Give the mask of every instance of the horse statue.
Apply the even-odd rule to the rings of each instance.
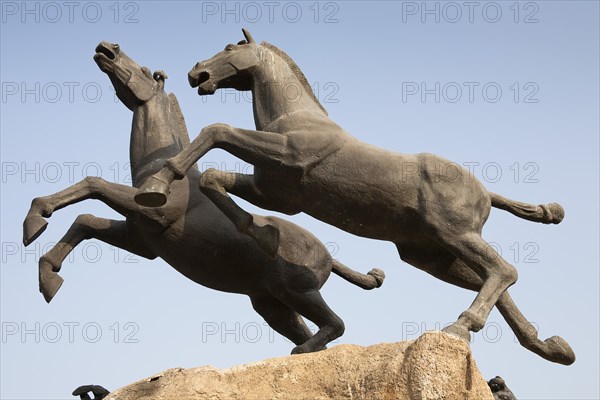
[[[560,204],[532,205],[511,200],[490,192],[465,169],[441,157],[430,154],[399,154],[366,144],[353,137],[330,119],[314,94],[299,67],[287,54],[268,42],[257,43],[245,29],[245,39],[236,45],[230,44],[212,58],[197,63],[188,74],[189,82],[202,95],[213,94],[220,87],[252,92],[256,130],[240,129],[224,124],[206,126],[194,141],[176,156],[168,159],[163,168],[142,185],[135,198],[138,204],[157,207],[165,203],[171,182],[183,178],[196,161],[212,148],[220,148],[255,166],[254,175],[247,175],[210,170],[204,171],[199,182],[200,188],[231,220],[239,231],[248,234],[272,257],[282,243],[280,230],[274,225],[263,225],[234,203],[227,193],[238,196],[260,207],[292,215],[303,212],[352,234],[395,243],[402,260],[446,282],[478,292],[471,306],[451,325],[443,329],[465,339],[483,327],[495,304],[523,346],[550,361],[566,364],[574,363],[575,355],[566,341],[557,336],[541,341],[534,328],[520,312],[506,290],[517,281],[517,270],[496,253],[481,237],[482,228],[494,206],[531,221],[557,224],[563,219],[564,211]],[[291,86],[301,94],[289,96]]]
[[[72,392],[72,396],[79,396],[80,400],[99,400],[103,399],[111,393],[108,390],[101,386],[97,385],[85,385],[77,388]],[[93,399],[89,395],[89,391],[94,395]]]
[[[499,376],[497,376],[488,381],[488,385],[492,393],[494,400],[517,400],[515,396],[512,391],[508,388],[504,379]]]
[[[355,272],[332,258],[323,244],[309,232],[287,221],[273,217],[251,216],[256,223],[276,226],[280,234],[280,244],[276,259],[269,258],[251,238],[239,232],[229,220],[196,186],[201,173],[196,167],[190,168],[185,177],[172,185],[172,195],[167,203],[159,208],[141,207],[134,202],[134,195],[142,182],[162,167],[166,159],[179,153],[189,142],[186,126],[176,97],[164,91],[166,75],[161,71],[151,73],[148,68],[140,66],[123,52],[118,45],[102,42],[96,48],[94,59],[100,69],[108,75],[121,102],[133,112],[130,146],[131,171],[133,187],[108,182],[98,177],[88,177],[68,188],[55,194],[34,199],[24,222],[24,244],[28,245],[42,233],[48,224],[45,219],[61,208],[88,199],[100,200],[127,219],[123,221],[110,220],[87,214],[78,216],[64,237],[39,260],[39,280],[40,290],[47,302],[51,301],[63,282],[58,272],[64,259],[83,240],[95,238],[148,259],[161,258],[182,274],[193,281],[216,290],[248,295],[254,308],[272,328],[296,344],[294,354],[321,350],[328,343],[344,333],[344,322],[328,307],[319,292],[332,271],[348,281],[365,289],[380,287],[385,276],[382,270],[374,269],[366,275]],[[320,329],[313,335],[301,316],[313,321]]]

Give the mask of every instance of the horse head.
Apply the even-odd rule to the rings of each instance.
[[[147,67],[142,67],[125,54],[118,45],[102,41],[95,49],[96,53],[94,59],[100,69],[108,75],[115,89],[118,98],[132,111],[137,107],[145,103],[151,99],[159,92],[164,92],[164,81],[167,77],[165,73],[161,71],[156,71],[153,75]]]
[[[189,139],[183,116],[178,102],[174,94],[166,94],[165,89],[166,74],[162,71],[151,73],[149,69],[141,66],[123,52],[119,45],[106,42],[101,42],[95,49],[94,60],[102,71],[108,75],[115,89],[117,96],[125,106],[133,112],[133,119],[130,146],[130,159],[133,184],[137,184],[163,165],[165,159],[178,154],[185,145],[189,144]]]
[[[257,53],[259,45],[258,46],[247,30],[242,29],[246,40],[239,41],[237,45],[229,44],[223,50],[208,60],[197,63],[188,74],[188,78],[189,82],[192,87],[198,87],[199,95],[214,94],[217,89],[222,88],[233,88],[239,90],[250,90],[251,78],[247,71],[261,62]]]
[[[256,43],[248,31],[242,28],[245,38],[236,45],[229,44],[220,52],[209,59],[197,63],[188,74],[189,83],[193,87],[198,87],[198,95],[214,94],[217,89],[230,88],[242,91],[252,91],[253,97],[253,105],[257,129],[262,129],[283,116],[295,114],[299,111],[320,112],[327,116],[327,112],[320,103],[307,80],[297,64],[282,50],[267,42]]]

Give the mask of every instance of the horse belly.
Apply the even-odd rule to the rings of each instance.
[[[490,206],[489,194],[480,182],[470,176],[467,170],[441,157],[425,153],[410,155],[395,153],[358,142],[354,142],[328,157],[312,169],[303,177],[301,185],[302,210],[316,218],[353,234],[376,239],[389,240],[397,243],[409,240],[413,237],[436,237],[440,232],[459,229],[480,232],[489,214]]]
[[[305,211],[316,218],[356,235],[377,239],[396,241],[406,232],[406,228],[419,226],[421,220],[418,214],[418,194],[416,189],[417,181],[416,177],[403,173],[403,163],[413,162],[402,158],[395,154],[372,148],[358,154],[340,151],[314,169],[304,181],[303,188]]]
[[[239,233],[225,216],[211,204],[206,204],[191,211],[161,234],[148,239],[153,245],[155,253],[180,273],[196,283],[219,291],[248,294],[261,290],[259,281],[263,273],[264,264],[269,259],[261,253],[253,239]]]

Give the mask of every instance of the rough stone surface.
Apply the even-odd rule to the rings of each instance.
[[[261,399],[294,400],[365,399],[398,399],[493,400],[492,394],[487,383],[478,370],[467,342],[442,332],[426,332],[418,340],[393,343],[386,343],[365,347],[354,345],[338,345],[326,351],[271,359],[221,370],[207,366],[188,369],[174,368],[117,390],[109,395],[105,400],[164,400],[169,399],[244,400]]]

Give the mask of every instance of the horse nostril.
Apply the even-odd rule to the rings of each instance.
[[[198,84],[201,84],[209,80],[210,79],[210,75],[208,72],[204,71],[205,72],[201,72],[198,78]]]
[[[190,84],[192,87],[196,87],[210,79],[210,74],[206,71],[201,72],[198,74],[195,72],[196,68],[193,69],[193,70],[189,72],[188,76],[188,80]]]

